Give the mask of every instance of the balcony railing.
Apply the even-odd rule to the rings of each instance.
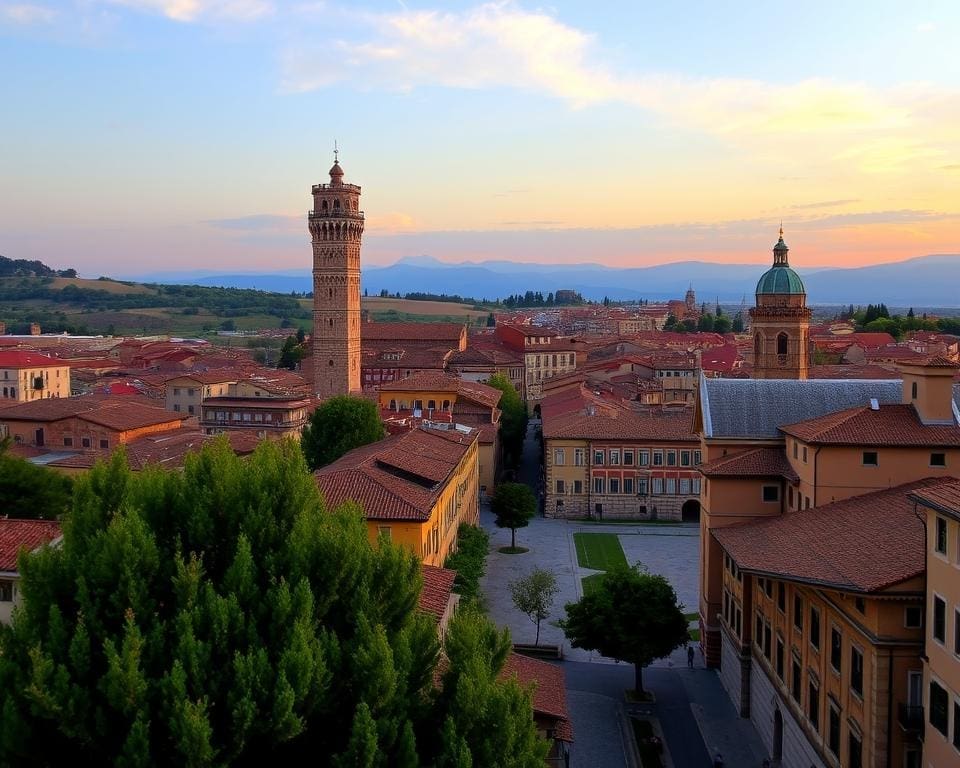
[[[921,732],[924,728],[924,708],[923,706],[900,703],[898,709],[898,721],[901,728],[908,733],[916,733]]]
[[[308,217],[312,219],[331,219],[344,218],[358,220],[364,220],[364,211],[353,211],[341,208],[339,209],[331,209],[319,211],[313,210],[308,210]]]

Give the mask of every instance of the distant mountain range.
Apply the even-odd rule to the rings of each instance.
[[[746,295],[750,304],[757,280],[767,267],[759,264],[724,264],[690,261],[638,268],[615,268],[594,264],[553,265],[492,261],[452,264],[427,256],[405,258],[387,267],[369,267],[362,271],[362,288],[374,296],[384,289],[393,293],[423,292],[492,299],[532,290],[545,294],[561,289],[577,289],[585,298],[598,300],[606,296],[615,300],[681,298],[691,284],[702,301],[738,302]],[[797,270],[804,280],[810,305],[883,302],[891,306],[960,307],[960,254],[930,255],[893,263],[847,269]],[[306,271],[250,274],[172,273],[138,276],[145,282],[177,283],[257,289],[280,292],[312,290],[310,272]]]

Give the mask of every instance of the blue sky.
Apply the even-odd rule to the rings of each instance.
[[[75,267],[87,275],[194,269],[262,270],[307,267],[310,255],[305,220],[310,184],[325,180],[336,138],[349,181],[361,184],[368,221],[363,260],[372,265],[423,252],[447,260],[499,258],[641,264],[694,259],[765,262],[782,217],[794,259],[810,265],[849,265],[960,250],[960,55],[960,7],[955,3],[551,3],[301,3],[276,0],[0,0],[0,101],[4,106],[0,168],[0,254]]]

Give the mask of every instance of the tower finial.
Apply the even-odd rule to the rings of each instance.
[[[782,240],[784,232],[783,229],[783,223],[781,218],[780,224],[779,235]]]
[[[339,152],[337,140],[335,138],[334,146],[335,164],[338,164],[338,154]],[[782,227],[781,229],[781,235],[782,233]]]

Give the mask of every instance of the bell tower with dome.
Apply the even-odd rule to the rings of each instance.
[[[335,149],[335,161],[329,172],[330,183],[313,185],[312,190],[314,205],[308,216],[313,255],[313,317],[312,354],[314,366],[314,393],[321,399],[358,392],[361,388],[360,369],[360,254],[364,215],[359,206],[361,186],[344,183],[342,169]]]
[[[809,340],[809,325],[812,312],[807,308],[805,288],[801,279],[788,263],[788,247],[784,241],[782,226],[779,239],[773,249],[773,266],[761,276],[756,289],[756,306],[750,310],[753,339],[753,377],[760,379],[807,379],[810,363]]]

